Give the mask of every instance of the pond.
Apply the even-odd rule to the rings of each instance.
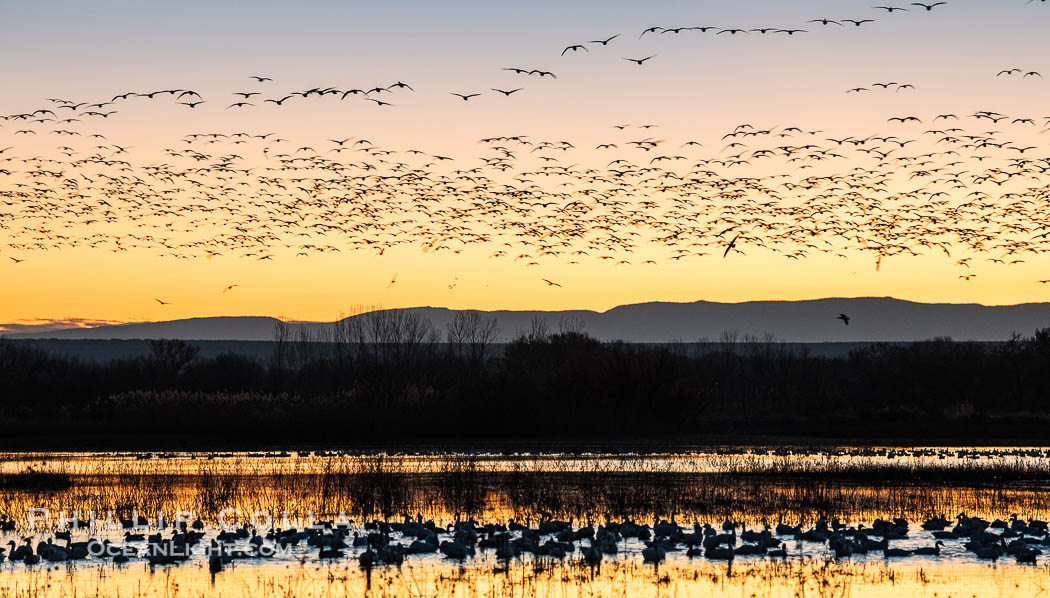
[[[753,448],[661,454],[455,453],[406,454],[330,452],[216,453],[11,453],[0,455],[0,539],[5,552],[0,569],[0,595],[255,596],[710,596],[1029,596],[1041,593],[1050,570],[1050,537],[1047,528],[1050,456],[1041,448]]]

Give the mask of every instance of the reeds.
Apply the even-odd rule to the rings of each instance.
[[[73,479],[67,473],[44,471],[36,471],[29,468],[21,472],[15,473],[0,474],[0,492],[7,491],[64,491],[70,489],[73,485]]]
[[[780,478],[825,480],[866,483],[898,483],[915,484],[936,483],[989,486],[1011,483],[1025,483],[1050,484],[1050,466],[1045,461],[1012,457],[997,457],[986,459],[954,459],[947,461],[904,459],[894,462],[878,459],[824,457],[820,458],[780,457],[755,457],[744,456],[727,458],[712,464],[725,474]]]
[[[213,522],[224,508],[235,508],[244,516],[262,510],[276,517],[287,512],[291,518],[348,516],[360,519],[389,519],[418,514],[448,522],[472,517],[488,521],[560,519],[597,522],[626,518],[648,521],[674,516],[710,521],[727,517],[756,522],[803,521],[822,516],[861,519],[884,515],[920,517],[963,511],[1004,517],[1010,513],[1041,516],[1047,508],[1041,494],[1050,474],[1047,463],[1013,459],[989,460],[984,464],[911,460],[890,464],[847,460],[796,458],[706,457],[695,462],[662,458],[598,459],[502,459],[448,455],[426,459],[379,454],[353,457],[242,458],[184,460],[113,460],[100,465],[74,460],[54,460],[26,471],[0,476],[0,516],[24,519],[27,507],[45,507],[52,511],[113,512],[122,517],[188,511]]]

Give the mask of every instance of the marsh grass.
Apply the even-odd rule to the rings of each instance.
[[[60,491],[67,490],[73,486],[74,482],[71,476],[63,472],[36,471],[28,468],[21,472],[4,474],[0,473],[0,491],[22,490],[43,491]]]
[[[862,459],[711,457],[696,465],[661,458],[535,459],[496,459],[474,455],[446,455],[426,459],[379,454],[354,457],[267,459],[228,458],[177,463],[162,459],[111,461],[101,465],[82,461],[55,459],[0,476],[0,516],[24,520],[28,506],[60,511],[103,514],[110,511],[121,518],[187,511],[214,523],[222,509],[235,508],[245,517],[257,511],[297,518],[331,518],[340,513],[359,520],[397,518],[419,514],[445,522],[473,518],[489,521],[560,519],[589,522],[628,518],[644,521],[673,516],[709,520],[729,517],[752,522],[805,521],[824,515],[852,519],[883,515],[921,517],[964,511],[1004,517],[1013,512],[1039,516],[1047,510],[1042,493],[1050,478],[1046,462],[1021,458],[986,459],[981,462],[921,460],[873,461]]]
[[[959,485],[991,486],[1010,483],[1023,483],[1050,484],[1050,466],[1045,461],[1012,457],[1001,457],[979,460],[954,460],[943,462],[935,462],[912,459],[902,459],[896,462],[858,458],[846,459],[826,457],[817,458],[780,457],[768,458],[740,456],[713,462],[713,467],[727,474],[780,478],[826,480],[867,483],[947,483]]]

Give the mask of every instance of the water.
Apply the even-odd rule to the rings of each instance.
[[[616,542],[617,554],[605,554],[597,567],[583,560],[584,539],[562,559],[525,553],[505,561],[486,548],[461,561],[435,553],[407,555],[401,566],[362,567],[357,560],[366,547],[346,548],[342,557],[323,561],[305,540],[269,557],[235,559],[216,574],[209,571],[208,546],[219,534],[217,511],[231,505],[245,513],[266,509],[286,528],[329,519],[345,525],[348,543],[367,532],[365,521],[422,516],[441,528],[465,519],[504,525],[513,520],[531,525],[549,517],[563,517],[577,527],[624,519],[616,510],[631,511],[635,522],[648,525],[672,517],[689,533],[695,521],[720,529],[725,518],[740,522],[736,534],[783,522],[809,529],[820,515],[839,516],[845,526],[870,526],[875,518],[908,517],[907,538],[890,540],[889,546],[908,550],[935,545],[934,534],[921,528],[924,517],[944,513],[1007,519],[1010,513],[1047,520],[1048,506],[1038,473],[1050,464],[1043,449],[844,449],[712,451],[673,455],[613,454],[371,455],[284,453],[72,454],[0,454],[0,473],[49,472],[63,476],[63,484],[0,488],[0,519],[14,520],[16,529],[0,533],[0,544],[46,541],[62,528],[54,520],[60,510],[128,518],[133,510],[152,519],[162,510],[170,522],[176,510],[193,510],[192,520],[200,519],[202,538],[184,563],[152,566],[146,562],[147,541],[124,541],[125,529],[74,530],[72,541],[108,540],[136,555],[125,565],[98,558],[32,565],[6,560],[0,565],[0,598],[11,596],[501,596],[1035,596],[1049,586],[1050,548],[1040,543],[1033,563],[1021,563],[1009,555],[990,562],[963,548],[964,540],[945,540],[940,555],[886,558],[881,551],[836,559],[826,542],[804,542],[790,535],[773,535],[783,542],[785,557],[739,555],[729,562],[688,555],[682,543],[657,564],[643,562],[644,541],[631,537]],[[753,472],[784,461],[817,464],[821,472],[848,462],[913,471],[941,467],[1029,467],[1032,478],[1017,483],[914,484],[772,478],[739,474],[742,463]],[[52,519],[34,526],[29,522],[29,507],[48,507]],[[154,521],[140,532],[171,537],[172,527],[160,530]],[[230,551],[249,550],[248,537],[229,542]],[[413,539],[394,531],[388,541],[407,546]]]
[[[238,566],[213,577],[205,567],[183,566],[177,569],[130,567],[101,574],[80,568],[37,571],[14,578],[6,576],[0,597],[59,596],[249,596],[256,598],[314,596],[337,597],[375,596],[496,597],[540,596],[637,597],[733,596],[762,598],[815,597],[1030,597],[1044,594],[1047,569],[1006,568],[989,565],[929,568],[907,565],[821,563],[732,565],[648,566],[638,564],[604,565],[597,570],[575,565],[512,564],[504,569],[406,566],[399,569],[375,570],[369,574],[341,564],[306,564],[262,571]]]

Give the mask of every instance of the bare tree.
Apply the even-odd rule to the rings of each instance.
[[[279,372],[287,367],[289,343],[291,338],[291,332],[289,327],[283,319],[278,318],[274,323],[273,330],[274,339],[273,344],[273,354],[271,360],[271,368]]]
[[[479,311],[471,310],[457,313],[455,317],[447,324],[447,342],[450,350],[460,357],[466,357],[475,362],[483,359],[486,355],[490,344],[495,341],[499,333],[498,323],[496,316],[484,317]]]
[[[734,329],[727,330],[723,330],[720,335],[720,343],[724,352],[729,353],[735,353],[737,348],[737,343],[739,338],[740,332]]]
[[[184,341],[173,339],[158,339],[150,341],[150,359],[158,369],[160,374],[168,384],[173,384],[183,369],[199,355],[199,348]]]
[[[340,319],[330,326],[330,337],[335,347],[334,351],[341,360],[362,357],[366,356],[368,342],[365,329],[366,314],[382,309],[377,305],[370,306],[359,304],[352,307],[348,314],[340,314]]]
[[[583,334],[586,326],[584,321],[580,318],[575,316],[565,316],[559,319],[559,334],[571,334],[578,335]]]
[[[548,321],[544,318],[539,316],[534,316],[526,327],[518,332],[518,338],[527,342],[543,342],[549,340],[551,334]]]
[[[328,339],[334,361],[341,363],[348,363],[356,353],[357,348],[355,332],[354,317],[363,311],[363,307],[357,306],[348,314],[340,313],[338,319],[327,328]]]
[[[355,314],[340,321],[332,335],[335,342],[347,345],[354,356],[379,362],[397,362],[404,363],[422,356],[437,343],[438,335],[430,320],[411,310],[401,309],[385,310],[378,306],[357,307]]]
[[[318,359],[320,355],[319,349],[321,341],[320,335],[313,333],[305,324],[301,323],[296,326],[294,332],[293,355],[295,359],[295,368],[302,369],[308,364]]]

